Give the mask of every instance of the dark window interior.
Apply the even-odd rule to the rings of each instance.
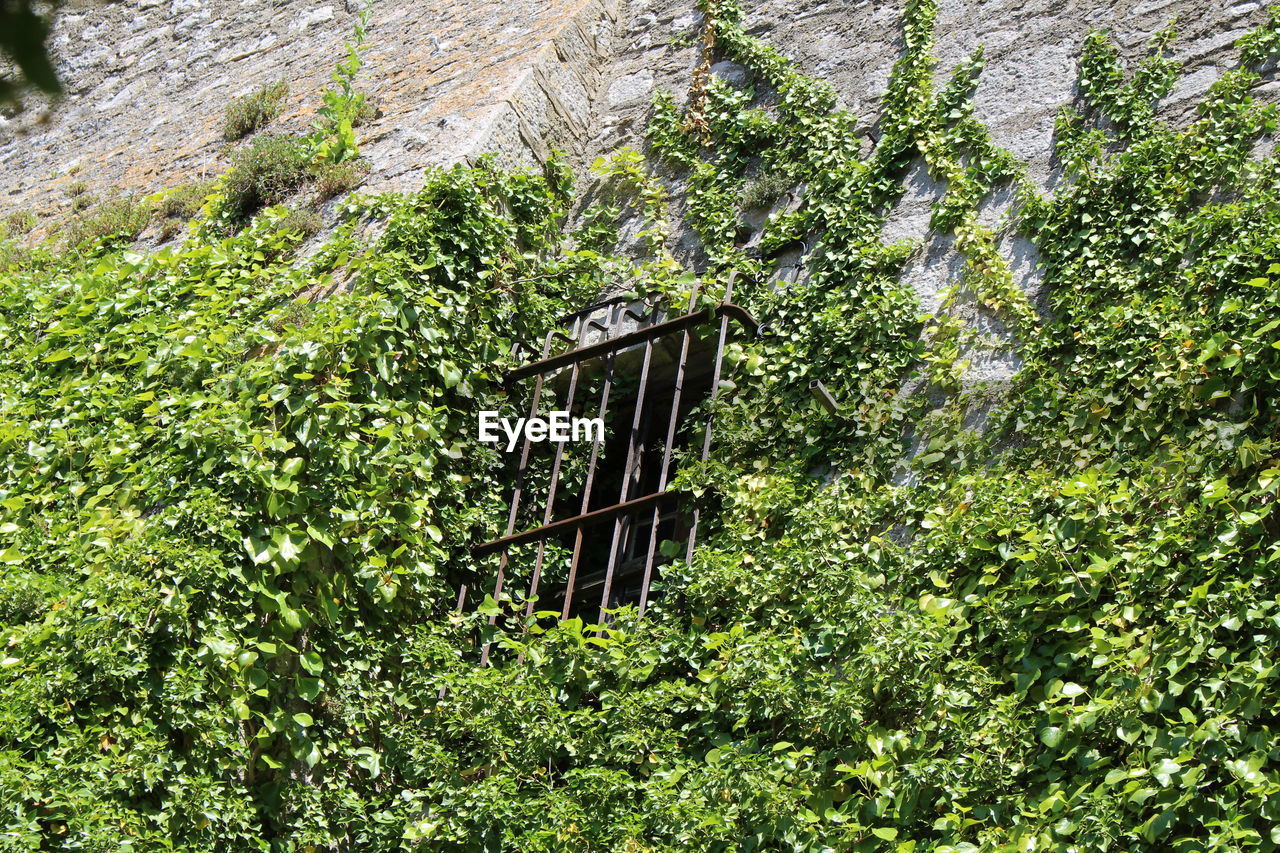
[[[493,595],[521,603],[526,613],[542,612],[594,622],[607,616],[603,611],[634,603],[643,611],[665,562],[662,543],[692,541],[694,515],[669,485],[684,458],[702,451],[709,423],[698,412],[711,393],[731,315],[753,332],[759,327],[749,314],[726,302],[716,310],[669,317],[652,305],[613,303],[576,314],[569,346],[520,368],[512,376],[538,396],[537,414],[567,410],[575,417],[603,417],[607,426],[603,442],[531,443],[511,463],[519,466],[512,500],[515,510],[506,535],[476,547],[476,553],[493,566]],[[458,599],[462,608],[469,598],[465,584]]]

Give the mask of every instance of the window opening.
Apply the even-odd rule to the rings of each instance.
[[[696,546],[699,508],[682,506],[681,495],[669,488],[677,451],[698,452],[705,461],[712,441],[710,416],[698,423],[691,415],[705,400],[715,400],[732,321],[754,334],[760,330],[752,315],[731,301],[735,275],[731,273],[720,305],[671,317],[668,305],[658,298],[633,302],[617,299],[591,305],[565,318],[568,329],[547,334],[537,360],[509,372],[508,384],[532,380],[529,417],[561,409],[582,417],[602,417],[607,424],[603,440],[573,443],[522,443],[504,536],[474,547],[476,557],[497,558],[486,592],[499,602],[517,589],[524,595],[526,617],[537,610],[604,622],[606,611],[631,602],[642,615],[649,604],[659,568],[666,560],[658,549],[663,540],[684,541],[686,559]],[[465,609],[470,591],[465,583],[460,589],[457,607]],[[695,283],[689,304],[696,307],[699,293]],[[475,582],[475,594],[483,596],[484,581]]]

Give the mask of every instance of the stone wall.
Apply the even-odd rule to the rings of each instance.
[[[242,0],[233,5],[204,0],[127,0],[107,5],[71,7],[59,17],[52,43],[67,95],[55,109],[31,108],[0,126],[4,212],[28,208],[52,221],[68,211],[67,187],[81,181],[101,199],[125,192],[146,193],[219,174],[230,162],[219,130],[227,102],[264,84],[284,79],[291,87],[286,109],[274,126],[284,130],[306,130],[354,29],[356,4],[305,0]],[[424,165],[453,163],[492,149],[515,161],[545,156],[549,143],[573,148],[584,135],[612,20],[611,0],[472,0],[468,2],[381,0],[373,11],[361,79],[380,112],[361,132],[362,149],[373,165],[365,189],[412,189]]]
[[[1127,59],[1143,56],[1149,39],[1176,18],[1178,37],[1171,52],[1188,74],[1166,102],[1167,113],[1184,117],[1190,106],[1222,72],[1234,66],[1236,55],[1232,48],[1234,40],[1266,19],[1265,4],[1252,0],[1221,2],[1204,0],[940,0],[936,26],[937,82],[944,83],[956,66],[982,45],[987,61],[974,97],[977,117],[990,128],[994,141],[1028,165],[1030,175],[1046,187],[1052,182],[1051,141],[1054,115],[1059,107],[1074,101],[1078,54],[1087,34],[1094,29],[1108,30]],[[811,2],[799,9],[784,0],[745,3],[748,30],[774,43],[807,73],[827,79],[839,90],[847,107],[874,120],[893,65],[902,50],[898,21],[904,4],[862,0],[849,3]],[[1258,94],[1275,100],[1278,84],[1271,83]]]
[[[986,63],[974,95],[975,115],[988,127],[995,143],[1016,155],[1039,188],[1050,191],[1061,178],[1053,154],[1053,121],[1060,107],[1075,103],[1079,51],[1092,30],[1107,30],[1127,61],[1140,60],[1150,39],[1173,21],[1178,35],[1170,54],[1182,64],[1184,76],[1159,109],[1175,124],[1185,125],[1210,85],[1238,62],[1234,41],[1266,19],[1268,12],[1263,3],[1199,0],[940,0],[935,29],[936,83],[940,86],[981,45]],[[826,79],[836,87],[845,106],[861,116],[873,130],[894,62],[902,52],[899,22],[903,4],[860,0],[850,3],[811,2],[798,9],[783,0],[745,3],[748,30],[778,47],[806,73]],[[906,171],[904,196],[888,214],[883,234],[886,241],[913,240],[918,246],[904,269],[903,280],[913,286],[926,312],[937,308],[943,292],[957,281],[965,265],[949,234],[934,232],[929,223],[932,207],[947,188],[933,180],[921,159]],[[997,190],[983,204],[979,219],[1000,234],[1000,248],[1019,284],[1043,315],[1048,301],[1034,246],[1010,227],[1011,193]],[[968,326],[1007,342],[996,350],[972,351],[968,381],[1003,383],[1021,367],[1012,336],[995,316],[971,299],[961,299],[957,314]],[[1260,100],[1275,102],[1280,94],[1280,83],[1273,68],[1254,92]]]
[[[1185,76],[1163,106],[1166,116],[1183,123],[1211,83],[1236,64],[1235,39],[1266,19],[1266,7],[1255,0],[1228,3],[1204,0],[941,0],[936,25],[936,78],[939,85],[981,45],[987,60],[974,97],[976,114],[988,127],[995,142],[1018,157],[1039,187],[1050,190],[1059,178],[1053,157],[1053,120],[1060,107],[1075,102],[1078,56],[1088,32],[1108,29],[1127,60],[1140,59],[1150,38],[1176,19],[1178,36],[1171,53],[1183,64]],[[868,0],[840,3],[817,0],[743,0],[747,30],[779,48],[803,72],[834,84],[844,105],[874,127],[893,65],[902,52],[900,21],[904,3]],[[697,55],[691,46],[702,20],[691,3],[678,0],[631,0],[620,7],[607,85],[594,107],[592,130],[580,165],[623,145],[644,148],[643,128],[654,89],[672,89],[680,100],[688,86]],[[927,310],[937,306],[941,291],[956,279],[963,264],[948,235],[932,233],[929,224],[932,205],[946,190],[931,178],[921,160],[907,171],[904,197],[888,215],[884,233],[886,241],[915,240],[921,245],[905,271]],[[1017,278],[1042,310],[1044,302],[1033,246],[1010,232],[1001,244]],[[1011,201],[1007,193],[993,195],[984,206],[983,224],[998,226],[1005,221]],[[723,61],[712,70],[735,84],[749,81],[745,70]],[[688,233],[676,233],[677,255],[697,260],[696,240]],[[1256,90],[1257,97],[1274,102],[1280,94],[1280,81],[1269,79]],[[996,378],[1014,367],[1012,360],[991,372]]]
[[[645,148],[643,131],[655,89],[669,89],[681,100],[690,80],[701,17],[692,0],[375,0],[362,79],[381,112],[361,133],[362,149],[373,165],[363,190],[412,189],[425,165],[451,163],[493,150],[504,163],[534,163],[555,146],[568,152],[590,195],[589,162],[622,146]],[[281,78],[292,88],[280,129],[305,130],[352,31],[357,0],[240,0],[233,7],[206,0],[125,0],[107,6],[71,6],[59,20],[53,42],[69,96],[49,117],[34,109],[0,127],[4,209],[30,209],[53,221],[70,205],[63,190],[78,180],[102,197],[121,192],[148,192],[218,174],[228,163],[218,127],[229,99]],[[941,0],[936,28],[939,82],[981,44],[988,58],[975,95],[976,110],[997,143],[1018,156],[1040,187],[1051,188],[1058,179],[1052,155],[1053,115],[1075,97],[1076,58],[1089,30],[1108,28],[1128,58],[1140,57],[1149,38],[1176,17],[1180,36],[1173,50],[1188,72],[1164,108],[1170,117],[1185,120],[1195,99],[1237,59],[1231,43],[1267,15],[1257,0]],[[748,27],[791,57],[802,71],[831,81],[846,106],[874,125],[892,65],[901,53],[902,0],[743,0]],[[918,162],[905,177],[906,193],[886,221],[885,239],[919,242],[905,274],[928,309],[963,266],[947,235],[930,231],[930,207],[945,191]],[[1044,307],[1033,247],[1007,229],[1001,245],[1026,291]],[[1005,221],[1011,199],[997,193],[983,207],[984,222],[997,226]],[[699,254],[695,235],[676,231],[677,255],[697,265]],[[977,366],[982,375],[998,379],[1016,369],[1016,358]],[[745,70],[723,61],[713,71],[737,84],[748,82]],[[1259,86],[1258,96],[1275,101],[1280,81]],[[674,213],[679,213],[679,179],[673,175]]]

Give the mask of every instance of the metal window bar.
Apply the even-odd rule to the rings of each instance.
[[[722,315],[715,353],[709,398],[710,403],[714,404],[718,395],[724,349],[728,333],[728,316]],[[692,558],[700,517],[700,509],[695,506],[692,511],[686,555],[686,561]],[[708,461],[712,434],[712,419],[708,415],[704,429],[703,441],[700,456],[700,462]],[[727,280],[724,302],[731,302],[736,275],[731,273]]]
[[[547,499],[541,526],[545,527],[551,522],[554,511],[554,505],[564,453],[563,443],[556,443],[555,448]],[[545,556],[546,539],[538,540],[538,546],[525,614],[527,617],[532,614]],[[573,363],[564,408],[571,411],[576,393],[581,363]],[[579,338],[582,327],[586,320],[585,316],[576,316],[574,320],[574,329],[572,334],[575,344]]]
[[[761,330],[754,317],[731,301],[735,275],[731,273],[721,305],[708,309],[697,310],[698,286],[692,288],[688,313],[667,319],[665,304],[650,297],[640,300],[649,310],[633,311],[622,298],[599,303],[564,317],[571,322],[571,334],[548,333],[538,360],[510,371],[507,384],[534,377],[529,417],[536,417],[549,381],[554,384],[567,367],[568,371],[564,408],[572,409],[586,364],[598,361],[603,365],[597,416],[606,418],[614,390],[619,354],[643,346],[635,395],[622,401],[632,405],[624,462],[609,469],[620,473],[616,503],[592,509],[604,441],[592,441],[577,516],[555,520],[555,501],[561,482],[564,445],[555,444],[540,527],[516,532],[532,451],[528,437],[523,443],[504,536],[474,547],[476,557],[499,553],[492,598],[501,601],[512,547],[531,542],[537,545],[524,613],[529,618],[542,583],[548,541],[572,533],[573,545],[559,614],[567,619],[576,605],[575,594],[600,585],[599,620],[602,624],[616,603],[618,569],[625,563],[634,572],[634,556],[643,552],[637,607],[641,615],[649,604],[660,526],[679,522],[679,495],[668,490],[674,450],[687,396],[695,328],[719,320],[707,394],[712,401],[717,396],[725,347],[732,319],[754,334]],[[651,448],[646,444],[656,412],[652,393],[654,356],[661,340],[680,334],[660,463],[655,474],[644,471]],[[603,571],[585,579],[579,576],[589,529],[611,522],[612,531]],[[693,555],[700,513],[695,506],[687,531],[687,557]],[[708,459],[711,437],[710,418],[703,426],[701,460]],[[556,337],[567,342],[569,348],[553,355],[550,347]],[[458,610],[464,609],[468,589],[464,584],[458,597]],[[599,340],[583,343],[592,328],[602,333]],[[657,484],[648,494],[639,494],[648,478]],[[489,644],[484,645],[480,662],[489,662]],[[590,318],[606,310],[607,324]],[[625,320],[637,324],[632,331],[621,331]],[[638,537],[647,532],[647,542],[643,548]]]
[[[658,483],[658,492],[665,492],[669,477],[672,454],[679,422],[679,410],[684,388],[684,377],[691,340],[690,328],[686,327],[682,332],[681,349],[673,386],[673,398],[668,421],[668,425]],[[641,596],[637,611],[642,615],[648,604],[649,590],[652,580],[652,570],[656,554],[660,515],[660,507],[654,505],[650,525],[650,534],[645,560],[644,577],[641,584]],[[691,305],[695,304],[697,292],[695,284]]]
[[[619,505],[626,502],[631,484],[632,466],[639,461],[636,457],[640,435],[640,426],[645,410],[644,406],[653,346],[653,338],[645,340],[645,349],[637,397],[628,444],[628,455],[624,466]],[[600,606],[598,622],[603,623],[609,604],[616,564],[619,539],[623,533],[626,516],[619,515],[615,517]],[[677,369],[679,374],[683,371],[690,331],[685,327],[680,361]],[[671,420],[676,419],[679,406],[679,394],[678,389],[672,401]],[[696,282],[691,292],[690,306],[695,305],[698,294],[698,287]],[[664,492],[665,483],[659,482],[658,493]],[[658,504],[654,505],[654,512],[658,512]],[[668,437],[668,450],[671,441]],[[642,587],[648,586],[642,582]]]
[[[578,524],[575,533],[575,539],[566,588],[561,618],[568,619],[584,541],[584,525]],[[593,441],[589,459],[586,479],[583,489],[580,517],[586,517],[590,505],[601,441],[598,439]],[[600,417],[604,417],[608,409],[609,396],[612,389],[613,375],[617,350],[609,350],[606,358],[604,380],[599,408]],[[611,313],[616,317],[616,306]]]

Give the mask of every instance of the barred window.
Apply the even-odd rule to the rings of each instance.
[[[673,316],[662,299],[613,300],[593,305],[565,318],[566,332],[552,332],[544,342],[540,358],[509,373],[508,384],[532,382],[530,418],[556,410],[606,421],[603,440],[588,442],[522,442],[504,536],[473,548],[492,575],[460,589],[458,607],[462,610],[473,596],[522,599],[526,616],[538,610],[603,621],[607,610],[634,603],[642,614],[649,603],[660,566],[672,557],[660,548],[663,541],[680,542],[687,557],[696,543],[699,513],[670,488],[678,449],[708,457],[711,439],[710,418],[694,419],[691,414],[718,392],[725,346],[734,322],[752,334],[759,326],[749,313],[731,302],[732,275],[721,304]],[[699,305],[696,286],[688,304]]]

